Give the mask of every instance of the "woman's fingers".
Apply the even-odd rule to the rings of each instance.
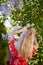
[[[27,27],[24,27],[23,29],[24,31],[27,30]]]

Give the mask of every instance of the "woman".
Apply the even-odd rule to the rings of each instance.
[[[26,27],[23,28],[19,30],[15,31],[12,32],[12,35],[22,32],[24,33],[22,35],[24,36],[20,37],[21,38],[17,41],[14,37],[13,39],[9,41],[9,48],[10,52],[12,55],[12,57],[10,61],[9,65],[28,65],[28,63],[27,62],[29,58],[33,58],[31,57],[35,55],[33,54],[35,54],[38,47],[37,40],[35,38],[35,30],[33,29],[29,30],[28,31]],[[19,40],[19,44],[18,42]],[[21,40],[21,41],[20,42],[20,40]]]

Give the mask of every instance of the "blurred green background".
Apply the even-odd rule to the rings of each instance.
[[[24,26],[29,23],[31,24],[34,23],[34,26],[30,26],[30,28],[35,28],[37,32],[36,32],[36,36],[38,41],[38,44],[39,44],[39,48],[38,48],[36,55],[34,57],[32,57],[32,59],[30,59],[28,63],[29,63],[29,65],[43,65],[43,0],[22,0],[22,3],[23,3],[23,7],[20,9],[19,8],[16,8],[18,5],[16,5],[14,7],[16,10],[11,10],[9,9],[10,8],[9,3],[10,1],[9,0],[0,0],[0,3],[3,3],[6,4],[7,7],[7,6],[10,12],[10,14],[9,15],[5,14],[4,15],[2,14],[2,15],[0,15],[0,65],[6,65],[5,58],[6,58],[6,54],[7,54],[8,41],[7,38],[2,38],[2,33],[5,34],[11,31],[11,27],[8,28],[4,26],[4,24],[8,20],[12,26],[15,26],[18,23],[19,25],[23,27]],[[9,16],[9,19],[7,17]],[[17,0],[16,1],[17,2]],[[20,4],[20,2],[19,3]],[[1,5],[0,6],[1,7]],[[13,0],[12,0],[13,1]],[[15,0],[14,0],[15,1]],[[4,7],[4,6],[3,6]],[[9,24],[8,25],[9,25]]]

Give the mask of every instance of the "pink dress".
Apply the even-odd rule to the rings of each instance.
[[[27,61],[21,56],[20,55],[19,51],[15,48],[14,44],[16,40],[14,37],[10,42],[9,44],[9,48],[10,52],[12,55],[12,57],[10,61],[9,65],[28,65]],[[37,49],[33,48],[32,56],[34,56],[36,52],[36,50]]]

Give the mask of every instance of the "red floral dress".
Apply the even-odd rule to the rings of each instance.
[[[20,55],[19,51],[15,48],[14,44],[16,40],[14,37],[10,42],[9,44],[9,48],[10,52],[12,55],[12,57],[10,61],[9,65],[28,65],[27,61],[21,56]],[[36,50],[37,49],[33,48],[32,56],[34,56],[36,51]]]

